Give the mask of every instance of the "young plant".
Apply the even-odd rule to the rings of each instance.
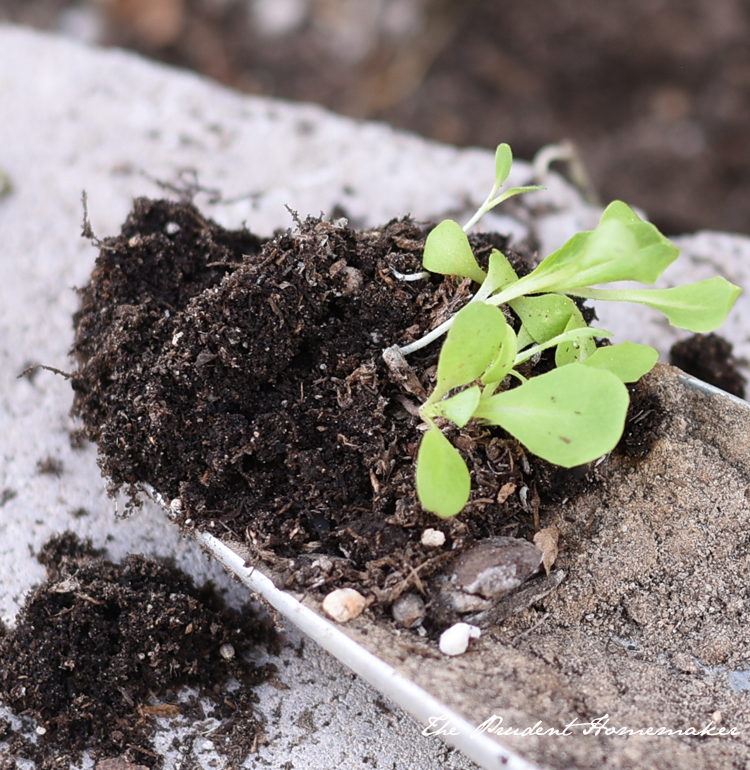
[[[470,497],[470,475],[463,460],[436,423],[439,417],[463,428],[471,418],[503,428],[534,454],[554,464],[569,468],[588,463],[612,451],[622,435],[630,396],[624,383],[634,382],[653,368],[659,356],[656,349],[629,342],[597,348],[595,338],[612,337],[610,332],[589,327],[571,297],[637,302],[660,310],[674,326],[696,332],[710,332],[722,324],[741,290],[721,277],[663,290],[624,290],[595,288],[594,284],[631,280],[652,285],[680,253],[654,226],[641,220],[626,204],[616,201],[606,208],[596,229],[575,235],[528,274],[520,279],[504,255],[493,249],[486,273],[477,262],[465,233],[485,212],[510,195],[538,188],[518,188],[496,195],[510,170],[510,148],[501,144],[496,154],[496,182],[489,197],[464,228],[447,219],[428,235],[422,264],[430,272],[467,277],[479,285],[468,305],[419,341],[400,349],[405,356],[448,332],[438,361],[436,386],[419,411],[428,428],[419,446],[416,475],[417,490],[422,506],[444,518],[460,513]],[[555,369],[526,380],[517,367],[548,348],[555,348]],[[517,318],[518,333],[508,323],[500,306],[506,306]]]

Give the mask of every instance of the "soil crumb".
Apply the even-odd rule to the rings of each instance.
[[[670,363],[686,372],[735,396],[745,398],[746,379],[738,370],[737,363],[732,354],[732,345],[721,336],[714,334],[697,334],[673,345],[670,351]]]
[[[161,768],[163,760],[152,749],[149,741],[158,717],[204,720],[208,715],[222,722],[213,739],[220,753],[223,741],[240,762],[262,738],[262,725],[252,707],[258,701],[251,688],[276,673],[272,665],[256,667],[244,660],[243,653],[261,644],[273,652],[277,644],[274,629],[249,609],[238,611],[227,607],[210,583],[197,588],[191,578],[168,562],[160,564],[138,555],[130,555],[120,564],[113,564],[70,532],[49,540],[37,556],[47,570],[47,581],[27,597],[14,628],[0,637],[0,700],[23,720],[25,730],[15,732],[9,723],[0,724],[0,740],[9,768],[22,759],[33,760],[39,770],[61,767],[61,762],[77,762],[87,749],[95,760],[118,760],[147,768]],[[187,698],[179,692],[184,685],[193,688]],[[27,739],[30,725],[38,741]]]

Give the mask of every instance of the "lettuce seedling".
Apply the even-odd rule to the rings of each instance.
[[[486,273],[478,264],[465,233],[488,210],[511,195],[539,188],[514,188],[502,194],[497,192],[509,174],[512,158],[508,145],[500,145],[496,154],[496,179],[491,194],[464,228],[449,219],[438,225],[426,239],[423,264],[428,271],[469,278],[479,286],[469,303],[446,322],[416,342],[400,349],[405,356],[448,332],[438,359],[436,387],[419,410],[427,429],[418,450],[416,476],[417,492],[423,507],[445,518],[460,513],[470,497],[470,474],[463,460],[437,424],[439,417],[462,428],[472,419],[503,428],[534,454],[554,464],[569,468],[591,462],[613,450],[622,435],[630,396],[624,383],[635,382],[652,369],[659,357],[656,349],[629,342],[597,348],[595,339],[613,336],[608,331],[589,327],[571,297],[637,302],[662,311],[673,326],[696,332],[709,332],[721,325],[742,290],[720,277],[669,289],[632,290],[602,289],[593,285],[629,280],[652,285],[678,256],[680,251],[651,224],[643,221],[625,204],[617,200],[606,208],[596,229],[575,235],[527,275],[519,278],[503,253],[493,249]],[[555,369],[527,380],[517,367],[550,347],[555,349]],[[500,307],[505,305],[518,319],[516,333]]]

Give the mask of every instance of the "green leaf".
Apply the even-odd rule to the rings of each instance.
[[[624,203],[616,201],[606,209],[596,230],[576,234],[559,249],[545,258],[535,270],[492,299],[499,304],[523,295],[550,291],[574,294],[576,289],[594,284],[626,280],[634,280],[651,285],[679,255],[679,249],[668,241],[652,224],[643,221]]]
[[[533,185],[531,186],[525,186],[510,188],[506,190],[500,195],[493,199],[491,208],[493,208],[511,197],[521,194],[543,190],[547,188],[541,186]]]
[[[673,326],[697,333],[710,332],[721,326],[742,290],[722,277],[717,277],[692,284],[667,289],[627,290],[584,289],[571,292],[577,296],[610,301],[626,301],[646,305],[662,312]]]
[[[478,264],[474,256],[466,234],[459,224],[451,220],[444,220],[431,231],[426,240],[423,257],[423,266],[429,271],[441,274],[467,277],[478,283],[482,283],[487,276]]]
[[[509,285],[518,281],[518,276],[505,255],[497,249],[493,249],[490,254],[488,268],[487,276],[484,282],[475,295],[475,300],[485,300],[493,293],[504,288]]]
[[[578,273],[568,285],[588,286],[597,283],[631,280],[652,285],[679,255],[679,249],[660,233],[654,225],[640,219],[632,209],[621,201],[614,201],[605,209],[598,227],[593,231],[587,248],[578,265]]]
[[[521,350],[516,357],[515,366],[517,366],[525,361],[530,359],[535,355],[547,349],[571,342],[598,337],[599,338],[605,338],[613,336],[612,333],[605,330],[593,327],[582,326],[565,332],[545,342]]]
[[[659,357],[658,353],[653,347],[629,342],[597,348],[595,352],[583,361],[585,365],[610,371],[625,383],[636,382],[654,367]]]
[[[498,191],[507,179],[511,170],[513,159],[511,148],[504,143],[497,146],[495,156],[495,179],[493,187],[485,201],[463,228],[467,233],[479,220],[483,215],[512,196],[527,192],[531,192],[544,189],[538,186],[528,186],[511,188],[498,195]]]
[[[450,390],[471,383],[482,375],[496,356],[499,348],[505,338],[507,325],[502,311],[498,308],[482,302],[471,302],[457,313],[441,350],[438,361],[437,384],[427,403],[430,404],[438,401]]]
[[[525,326],[522,326],[518,333],[517,338],[517,346],[519,350],[523,350],[533,343],[534,341],[530,334]]]
[[[517,338],[512,328],[506,324],[506,334],[501,344],[496,358],[482,375],[482,384],[487,385],[501,382],[514,366],[518,350]]]
[[[613,373],[605,370],[574,363],[533,378],[516,388],[481,400],[474,417],[502,427],[514,436],[533,453],[554,464],[569,468],[590,462],[611,451],[622,436],[629,400],[628,392],[621,380]]]
[[[429,415],[441,415],[454,423],[460,428],[464,427],[471,418],[480,400],[481,392],[478,386],[473,386],[435,404],[429,410]]]
[[[507,143],[502,143],[496,148],[495,159],[495,190],[498,190],[506,180],[510,173],[513,160],[512,152],[510,147]]]
[[[679,249],[673,244],[652,224],[641,220],[631,208],[621,201],[614,201],[604,210],[600,223],[616,221],[625,225],[636,242],[636,250],[637,264],[630,266],[638,272],[630,278],[610,278],[596,282],[610,282],[618,280],[634,280],[651,285],[661,276],[664,271],[679,255]]]
[[[555,352],[555,362],[556,366],[563,366],[571,363],[582,362],[594,353],[597,349],[593,337],[589,336],[581,338],[563,342],[558,345]],[[570,332],[574,330],[588,328],[579,309],[574,305],[574,309],[570,316],[564,332]]]
[[[570,288],[619,280],[642,280],[634,275],[641,275],[635,255],[637,248],[635,239],[624,224],[615,220],[601,222],[595,230],[575,235],[559,249],[547,257],[527,278],[545,279],[545,290],[563,292]]]
[[[569,297],[553,294],[546,294],[529,297],[520,297],[508,303],[536,343],[543,343],[564,332],[568,326],[571,316],[576,315],[580,317],[581,325],[586,325],[573,301]]]
[[[520,297],[508,303],[521,320],[523,325],[535,342],[544,344],[567,332],[588,327],[580,311],[571,298],[562,295],[548,294],[529,297]],[[589,355],[597,348],[591,336],[571,337],[558,343],[556,354],[556,365],[560,366],[585,359]]]
[[[443,518],[448,518],[456,515],[465,507],[470,495],[470,479],[469,472],[461,456],[437,427],[433,426],[427,432],[422,439],[418,452],[416,474],[416,484],[418,496],[423,507],[427,510]]]

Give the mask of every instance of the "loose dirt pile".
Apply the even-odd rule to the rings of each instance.
[[[0,638],[0,699],[18,715],[34,721],[38,741],[35,745],[3,723],[0,739],[9,743],[0,767],[15,768],[14,759],[32,758],[42,770],[78,760],[85,749],[90,749],[94,758],[119,758],[150,768],[159,768],[163,762],[148,743],[158,717],[205,720],[209,715],[222,723],[212,736],[219,751],[242,761],[262,736],[262,725],[253,710],[257,699],[251,688],[274,674],[274,666],[255,667],[244,660],[243,653],[261,644],[275,650],[275,631],[248,609],[240,613],[227,607],[210,584],[197,588],[186,574],[167,563],[162,565],[133,554],[121,564],[111,564],[69,532],[47,543],[37,558],[47,567],[48,580],[28,597],[13,629]],[[184,685],[195,689],[187,700],[178,697]],[[227,687],[233,681],[242,683],[240,688]]]

